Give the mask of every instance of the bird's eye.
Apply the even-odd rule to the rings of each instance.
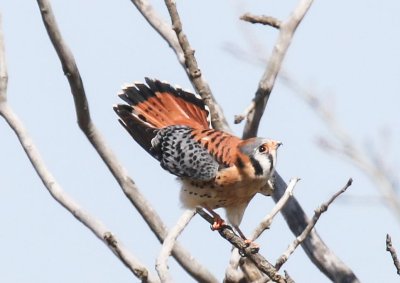
[[[260,153],[262,153],[266,151],[266,147],[263,145],[261,145],[258,149]]]

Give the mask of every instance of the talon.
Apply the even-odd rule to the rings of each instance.
[[[220,230],[225,224],[224,220],[218,216],[219,217],[214,217],[214,222],[211,226],[211,230],[215,231],[216,230]]]
[[[249,239],[244,239],[244,241],[248,247],[249,247],[256,252],[258,252],[260,248],[260,246],[256,243]]]

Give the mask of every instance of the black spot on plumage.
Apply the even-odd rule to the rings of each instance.
[[[218,169],[218,165],[212,156],[204,149],[202,145],[189,137],[190,133],[192,133],[192,129],[186,126],[171,126],[161,129],[151,143],[155,149],[159,148],[160,153],[158,153],[161,166],[165,169],[179,177],[187,177],[202,180],[209,180],[214,178]]]
[[[205,149],[208,150],[209,144],[209,143],[210,142],[206,141],[203,146],[204,146]]]
[[[145,122],[147,122],[146,118],[141,114],[140,115],[139,113],[138,118]]]
[[[263,169],[261,165],[254,157],[250,157],[250,161],[255,171],[255,175],[258,176],[262,175],[263,173]]]

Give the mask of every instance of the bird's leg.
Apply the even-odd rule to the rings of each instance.
[[[213,220],[214,220],[213,224],[211,226],[211,230],[218,230],[222,228],[225,224],[225,221],[223,220],[219,214],[218,214],[213,210],[205,206],[202,207],[213,216]]]

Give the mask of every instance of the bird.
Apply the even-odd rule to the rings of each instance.
[[[184,207],[192,209],[202,208],[209,212],[213,218],[212,230],[217,230],[226,225],[225,221],[214,209],[224,208],[226,212],[226,217],[228,221],[246,242],[251,242],[239,228],[246,208],[253,197],[258,193],[270,195],[272,190],[267,181],[273,176],[277,160],[277,149],[282,143],[275,140],[258,137],[243,140],[227,132],[213,129],[210,120],[210,110],[199,95],[190,92],[156,79],[145,78],[145,83],[137,82],[125,86],[118,95],[125,103],[113,105],[113,108],[119,118],[120,123],[138,144],[160,163],[161,167],[177,177],[181,184],[180,199]]]

